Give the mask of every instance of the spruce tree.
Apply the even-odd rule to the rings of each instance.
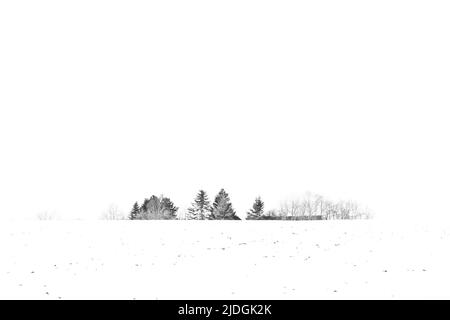
[[[256,198],[252,208],[248,213],[247,211],[247,220],[257,220],[261,218],[264,212],[264,203],[259,196],[258,198]]]
[[[188,209],[188,219],[191,220],[202,220],[206,219],[208,215],[211,210],[210,207],[210,203],[207,195],[205,191],[204,190],[200,190],[192,204],[191,208]]]
[[[143,213],[147,210],[148,204],[150,200],[151,199],[145,198],[141,206],[140,207],[140,212]]]
[[[140,212],[140,206],[139,208],[138,202],[135,202],[131,211],[129,215],[129,220],[134,220],[138,219]]]
[[[233,208],[228,194],[226,193],[224,189],[222,189],[216,197],[212,207],[211,215],[210,215],[209,219],[224,220],[237,220],[238,218],[236,215],[236,213]]]

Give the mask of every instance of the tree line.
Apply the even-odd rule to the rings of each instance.
[[[265,211],[265,205],[260,196],[256,198],[252,206],[246,213],[246,220],[324,220],[347,219],[368,219],[372,217],[370,211],[360,206],[355,202],[351,201],[341,201],[335,202],[318,195],[307,193],[303,199],[283,202],[277,210],[271,210]],[[211,203],[207,194],[203,189],[199,191],[191,205],[186,212],[182,215],[178,213],[179,208],[174,205],[170,198],[163,196],[157,196],[153,195],[149,198],[144,199],[143,203],[135,202],[128,216],[128,220],[237,220],[241,220],[234,209],[230,198],[227,192],[222,188]]]

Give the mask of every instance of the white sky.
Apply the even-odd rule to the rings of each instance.
[[[277,206],[281,200],[309,190],[337,199],[350,198],[368,205],[381,217],[450,216],[449,186],[450,182],[449,122],[450,80],[450,3],[446,1],[154,1],[17,1],[0,1],[0,217],[32,217],[41,211],[50,211],[66,217],[96,218],[113,202],[126,211],[136,201],[155,193],[168,195],[182,208],[187,207],[200,187],[206,189],[212,198],[222,186],[229,192],[236,208],[242,216],[257,195],[262,195],[268,208]]]

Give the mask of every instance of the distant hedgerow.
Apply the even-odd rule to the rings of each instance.
[[[363,208],[355,202],[351,201],[333,201],[326,199],[321,195],[306,193],[303,198],[290,201],[286,201],[281,204],[278,210],[273,210],[265,211],[265,205],[260,196],[255,199],[251,209],[246,213],[246,220],[327,220],[368,219],[372,218],[372,213],[367,209]],[[241,220],[234,209],[228,194],[224,189],[221,189],[214,199],[214,201],[211,205],[205,190],[200,190],[186,213],[183,213],[184,217],[177,215],[179,208],[174,205],[170,198],[162,196],[158,197],[154,195],[147,199],[146,198],[140,206],[138,202],[134,203],[128,217],[129,220],[173,220],[177,219],[196,220]]]

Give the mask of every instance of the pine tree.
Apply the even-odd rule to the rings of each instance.
[[[248,213],[247,211],[247,220],[257,220],[261,218],[264,212],[264,203],[259,196],[255,200],[255,201],[252,208]]]
[[[129,220],[134,220],[138,219],[140,212],[140,206],[139,208],[138,202],[135,202],[131,211],[129,215]]]
[[[200,190],[192,204],[191,208],[188,209],[188,219],[191,220],[205,220],[211,210],[210,203],[207,195],[205,191],[204,190]]]
[[[227,194],[223,188],[216,197],[212,207],[212,210],[209,219],[224,220],[235,220],[240,219],[236,215],[236,213],[233,208],[228,194]]]

